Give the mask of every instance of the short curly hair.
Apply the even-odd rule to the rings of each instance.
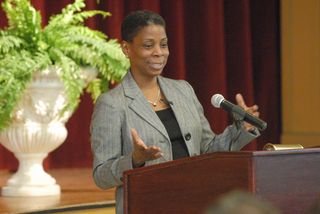
[[[121,34],[122,40],[129,42],[132,42],[133,38],[136,36],[140,29],[146,26],[151,25],[153,24],[162,26],[165,28],[166,24],[164,19],[158,14],[151,11],[145,10],[139,10],[137,11],[131,12],[123,21],[121,27]]]

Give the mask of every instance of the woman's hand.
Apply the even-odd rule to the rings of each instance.
[[[144,164],[146,162],[145,161],[157,159],[161,157],[163,155],[160,148],[155,146],[151,146],[149,147],[145,145],[145,144],[139,136],[136,130],[135,129],[131,129],[131,133],[133,141],[133,151],[132,155],[133,167],[138,167]]]
[[[237,94],[236,96],[236,100],[237,104],[241,107],[247,112],[252,114],[257,117],[259,117],[259,115],[258,106],[256,105],[252,105],[254,106],[249,107],[246,105],[242,95],[241,94]],[[250,124],[246,122],[244,122],[244,126],[247,131],[249,131],[253,129],[255,127]]]

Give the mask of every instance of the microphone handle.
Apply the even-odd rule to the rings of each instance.
[[[260,130],[262,131],[266,129],[267,128],[267,124],[266,122],[251,114],[247,112],[246,113],[246,114],[244,118],[245,121],[251,124],[256,127]]]
[[[233,113],[235,113],[237,117],[238,120],[244,120],[246,112],[239,106],[238,105],[234,105],[234,104],[226,100],[223,100],[220,105],[220,107],[228,112]]]
[[[247,112],[239,106],[232,103],[226,100],[223,100],[220,105],[220,107],[231,113],[235,113],[239,120],[243,120],[251,124],[256,127],[260,130],[262,131],[266,129],[267,128],[267,124],[266,122],[251,114]]]

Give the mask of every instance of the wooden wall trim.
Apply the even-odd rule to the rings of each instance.
[[[320,53],[320,1],[316,0],[309,0],[305,1],[295,0],[281,0],[281,55],[282,77],[282,130],[281,143],[287,144],[295,142],[299,142],[307,147],[317,146],[320,145]]]

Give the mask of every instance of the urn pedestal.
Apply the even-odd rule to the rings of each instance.
[[[54,178],[44,171],[43,166],[43,161],[46,156],[64,142],[67,136],[67,131],[65,124],[71,115],[71,111],[62,111],[67,102],[64,84],[60,80],[58,74],[60,70],[55,68],[51,68],[44,71],[38,72],[34,76],[33,80],[27,87],[24,94],[14,112],[13,119],[11,123],[4,131],[0,132],[0,141],[5,148],[14,153],[19,162],[19,166],[17,171],[7,182],[6,186],[2,187],[2,196],[37,196],[60,195],[60,187]]]

